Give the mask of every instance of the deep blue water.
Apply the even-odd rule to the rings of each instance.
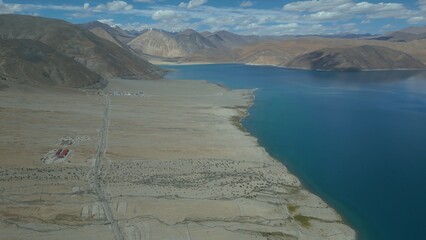
[[[232,64],[168,66],[166,67],[175,70],[168,74],[168,79],[199,79],[222,84],[230,88],[258,88],[254,104],[250,109],[250,116],[243,120],[244,127],[259,140],[271,155],[284,163],[294,174],[298,176],[306,187],[320,196],[337,210],[357,232],[359,239],[399,239],[426,239],[426,72],[411,71],[343,72],[324,72]]]

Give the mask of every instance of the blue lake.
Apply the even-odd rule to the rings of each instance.
[[[284,163],[303,183],[306,188],[320,196],[338,211],[357,232],[359,239],[399,239],[426,239],[426,72],[416,71],[331,72],[324,72],[288,69],[263,66],[251,66],[236,64],[217,64],[211,65],[169,66],[164,67],[173,70],[167,75],[167,79],[183,79],[206,80],[224,85],[232,89],[241,88],[257,88],[254,105],[250,109],[250,116],[243,120],[244,127],[257,138],[272,156]]]

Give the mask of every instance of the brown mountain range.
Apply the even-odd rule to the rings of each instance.
[[[245,46],[239,49],[232,50],[240,57],[235,61],[239,62],[253,64],[265,64],[285,67],[290,65],[288,64],[297,57],[316,51],[323,49],[337,49],[342,52],[346,48],[351,48],[366,45],[382,47],[402,52],[425,64],[426,62],[426,39],[422,40],[416,40],[408,42],[398,42],[371,40],[359,39],[336,39],[314,38],[304,38],[300,39],[293,39],[277,41],[262,42]],[[389,52],[383,52],[383,54],[387,54]]]
[[[353,71],[379,69],[423,69],[426,67],[423,63],[404,53],[384,47],[376,46],[364,45],[360,46],[347,48],[327,48],[311,52],[297,57],[286,65],[290,67],[320,70],[343,71]]]
[[[374,50],[372,56],[385,56],[381,61],[388,61],[379,66],[375,64],[371,65],[374,61],[351,68],[355,69],[396,68],[424,68],[417,63],[420,62],[426,65],[426,39],[420,38],[424,32],[424,28],[410,28],[378,37],[372,38],[367,35],[350,35],[353,37],[326,36],[243,36],[225,31],[197,33],[194,29],[176,33],[153,29],[145,31],[129,43],[130,48],[147,59],[175,62],[236,62],[252,64],[281,66],[286,67],[295,67],[295,59],[305,59],[309,56],[316,56],[319,50],[326,52],[334,49],[340,52],[340,56],[346,56],[352,50],[364,45],[373,46],[362,50]],[[400,51],[400,55],[408,57],[402,62],[394,65],[394,57],[388,49]],[[410,40],[398,41],[393,38],[399,34],[403,36],[414,36]],[[361,55],[354,55],[351,57],[361,57]],[[353,61],[364,61],[361,58]],[[342,67],[347,63],[341,62]],[[333,61],[336,61],[344,58],[338,58]]]
[[[61,20],[52,19],[23,15],[7,15],[0,15],[0,37],[4,39],[29,39],[39,41],[47,45],[62,54],[71,58],[85,66],[94,72],[106,78],[115,77],[138,78],[146,78],[153,79],[160,78],[164,71],[153,65],[143,59],[130,51],[104,39],[100,38],[91,32],[83,28]]]
[[[70,58],[62,54],[50,47],[38,41],[26,39],[14,39],[12,40],[0,40],[0,79],[6,83],[15,83],[37,85],[62,86],[73,87],[81,87],[90,86],[97,83],[99,88],[107,83],[101,76],[91,71],[84,66]]]
[[[81,24],[78,25],[90,31],[96,35],[102,38],[110,41],[121,47],[126,48],[128,48],[127,43],[128,43],[136,37],[118,27],[112,27],[104,23],[97,21]]]

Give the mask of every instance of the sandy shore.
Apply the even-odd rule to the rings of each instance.
[[[0,91],[0,125],[2,132],[0,139],[1,162],[0,169],[0,235],[6,239],[190,239],[355,239],[355,232],[343,223],[339,215],[318,197],[304,190],[297,178],[288,172],[282,164],[270,157],[254,138],[238,127],[238,121],[245,113],[252,100],[252,92],[247,90],[229,90],[201,81],[136,81],[115,79],[111,81],[103,93],[87,92],[63,89],[43,89],[27,87],[13,87]],[[64,138],[82,139],[68,146],[73,152],[68,161],[46,165],[39,160],[47,151],[63,147],[60,140]],[[143,91],[143,96],[125,96],[108,94],[117,92],[130,93]]]

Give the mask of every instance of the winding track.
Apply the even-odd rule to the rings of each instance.
[[[124,239],[120,229],[118,223],[114,218],[109,202],[104,193],[101,187],[100,180],[101,176],[100,173],[101,161],[105,154],[107,146],[107,141],[109,124],[110,104],[110,99],[108,95],[104,94],[105,100],[104,101],[105,107],[103,114],[103,117],[100,129],[99,137],[99,141],[96,152],[95,156],[94,174],[93,183],[94,189],[103,209],[108,221],[111,225],[116,240],[122,240]]]

